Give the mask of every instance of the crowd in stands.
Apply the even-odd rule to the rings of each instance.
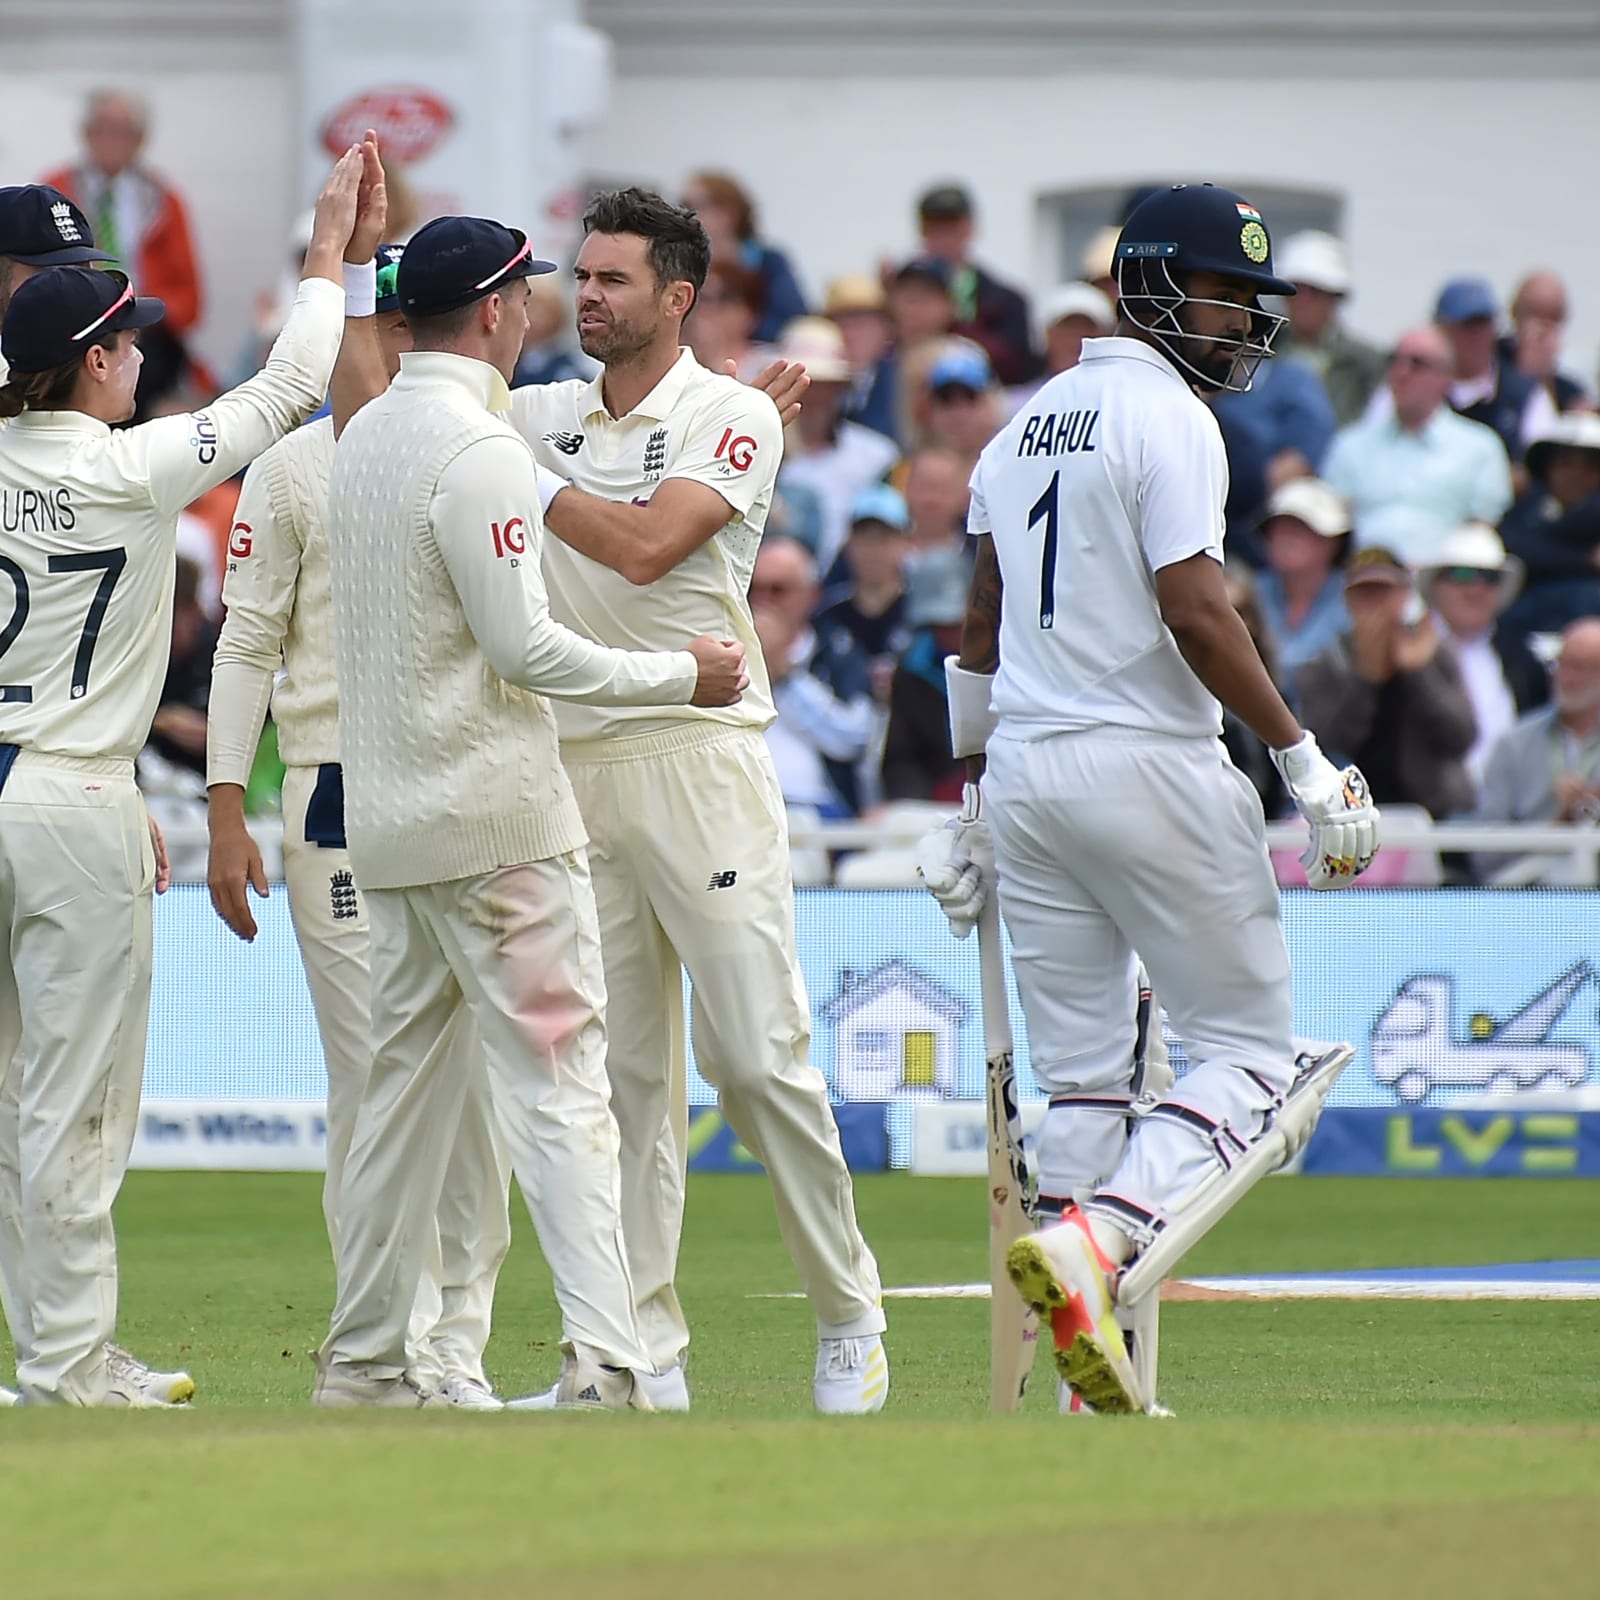
[[[1249,391],[1212,400],[1230,463],[1226,545],[1235,600],[1285,695],[1332,755],[1359,763],[1380,803],[1447,820],[1600,821],[1600,420],[1590,384],[1561,365],[1568,291],[1553,271],[1529,270],[1506,306],[1485,278],[1444,272],[1435,299],[1387,349],[1364,340],[1345,314],[1357,291],[1342,241],[1310,230],[1278,242],[1277,270],[1297,285],[1278,352]],[[760,229],[756,201],[733,174],[702,170],[680,190],[712,239],[712,269],[685,331],[702,363],[752,378],[775,357],[804,362],[813,382],[788,436],[777,493],[751,590],[752,610],[779,711],[770,742],[790,805],[822,819],[868,817],[895,800],[957,800],[963,775],[949,753],[942,658],[958,646],[972,549],[965,528],[968,477],[980,450],[1037,387],[1077,363],[1084,342],[1116,328],[1115,224],[1099,231],[1082,257],[1081,276],[1031,304],[977,255],[980,215],[968,188],[941,181],[916,201],[919,251],[813,288]],[[141,415],[196,402],[216,386],[185,342],[204,300],[182,199],[140,160],[147,118],[136,95],[105,91],[88,102],[80,160],[50,178],[81,203],[101,242],[131,262],[138,286],[165,299],[169,320],[146,343]],[[177,579],[173,664],[149,753],[152,770],[181,789],[203,769],[204,706],[231,506],[226,492],[187,519]],[[539,278],[518,383],[592,375],[595,366],[575,348],[569,304],[557,280]],[[307,234],[304,218],[291,231],[281,283],[265,286],[231,380],[253,371],[282,320]],[[1272,766],[1246,729],[1228,724],[1224,740],[1274,818],[1287,809]],[[399,239],[420,219],[399,170],[390,182]],[[1457,878],[1493,877],[1495,859],[1459,860]]]

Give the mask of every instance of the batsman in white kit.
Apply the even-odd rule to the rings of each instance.
[[[660,649],[683,624],[745,644],[753,683],[739,704],[725,709],[560,705],[561,748],[589,834],[608,989],[608,1066],[623,1144],[623,1223],[646,1339],[662,1378],[645,1380],[658,1407],[687,1410],[688,1325],[675,1288],[688,1154],[683,971],[690,975],[695,1060],[733,1130],[769,1172],[782,1233],[818,1323],[813,1400],[824,1413],[881,1410],[890,1385],[877,1266],[856,1221],[851,1181],[821,1073],[809,1061],[810,1011],[797,956],[785,808],[763,734],[775,711],[746,596],[783,449],[779,413],[767,395],[702,367],[679,335],[708,269],[709,241],[697,217],[645,190],[600,194],[589,208],[576,268],[579,342],[605,368],[597,380],[528,387],[514,392],[511,419],[538,457],[550,532],[543,563],[554,616],[605,645]]]
[[[560,758],[548,695],[595,703],[734,703],[746,683],[743,647],[677,630],[678,647],[640,653],[600,647],[552,620],[538,563],[543,531],[532,454],[506,421],[510,379],[527,330],[528,275],[555,269],[534,259],[525,236],[488,219],[444,216],[416,233],[400,262],[396,289],[415,342],[392,385],[351,419],[334,454],[329,525],[348,848],[370,912],[373,1054],[338,1199],[338,1294],[313,1393],[318,1405],[418,1407],[434,1399],[408,1369],[407,1330],[471,1078],[449,1037],[467,1016],[476,1024],[500,1126],[553,1276],[563,1321],[562,1406],[651,1409],[635,1375],[653,1371],[638,1325],[621,1228],[617,1129],[609,1108],[605,1063],[605,987],[582,821]]]
[[[158,1404],[185,1397],[130,1377],[114,1346],[118,1279],[111,1211],[131,1150],[139,1105],[150,996],[153,891],[166,877],[134,778],[134,759],[147,738],[169,658],[178,518],[185,504],[239,470],[303,420],[324,396],[343,328],[340,258],[356,215],[363,162],[355,150],[342,158],[320,200],[298,299],[262,373],[201,411],[112,432],[132,415],[141,360],[134,331],[161,320],[161,302],[137,299],[123,275],[70,264],[39,271],[14,292],[0,336],[9,376],[0,398],[0,495],[0,572],[10,585],[9,620],[0,626],[0,917],[8,952],[0,971],[0,1288],[15,1345],[23,1404]]]
[[[325,1220],[335,1258],[338,1254],[337,1199],[359,1102],[371,1066],[369,924],[365,897],[356,884],[345,837],[327,526],[329,485],[335,452],[334,419],[327,415],[296,431],[255,462],[246,477],[231,531],[223,593],[227,613],[215,654],[208,717],[210,888],[219,915],[247,942],[258,933],[246,891],[268,892],[261,856],[248,831],[242,803],[269,700],[285,765],[283,858],[291,915],[313,1005],[327,1073]],[[509,1167],[498,1139],[476,1031],[464,1017],[449,1039],[471,1079],[409,1336],[412,1372],[421,1386],[468,1410],[499,1408],[483,1369],[498,1271],[510,1246]],[[349,251],[369,265],[347,268],[347,317],[372,318],[391,378],[410,342],[395,287],[401,246],[383,246],[374,272],[372,244],[357,236]],[[382,218],[361,218],[356,233],[381,230]]]
[[[1312,888],[1346,887],[1377,851],[1379,818],[1357,769],[1336,770],[1285,706],[1228,599],[1221,568],[1227,464],[1218,426],[1199,394],[1246,389],[1285,319],[1260,307],[1259,295],[1295,292],[1274,274],[1265,221],[1239,194],[1201,184],[1156,192],[1129,215],[1117,248],[1121,316],[1115,337],[1086,341],[1080,365],[1046,383],[983,452],[971,480],[970,530],[981,538],[960,659],[947,663],[955,750],[988,766],[959,818],[924,838],[918,853],[923,879],[962,932],[997,885],[1029,1033],[1033,1071],[1051,1098],[1036,1143],[1040,1210],[1061,1209],[1064,1219],[1012,1244],[1006,1267],[1019,1293],[1049,1326],[1058,1373],[1086,1408],[1104,1412],[1155,1411],[1154,1362],[1131,1358],[1120,1319],[1155,1297],[1161,1278],[1251,1185],[1303,1147],[1349,1048],[1296,1049],[1288,961],[1258,796],[1221,747],[1220,700],[1264,741],[1311,833],[1303,862]],[[1134,972],[1141,957],[1189,1059],[1189,1070],[1159,1099],[1135,1095]]]

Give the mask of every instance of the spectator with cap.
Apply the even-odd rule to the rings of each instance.
[[[851,387],[842,415],[897,441],[899,356],[894,344],[894,326],[889,316],[887,291],[879,280],[864,274],[849,274],[830,283],[823,312],[839,328],[851,374]]]
[[[963,342],[954,342],[929,366],[924,386],[925,434],[929,442],[945,449],[960,459],[969,478],[981,452],[1005,422],[1000,396],[988,358],[979,347]]]
[[[828,573],[845,542],[851,507],[862,490],[885,477],[900,456],[896,445],[882,434],[842,416],[851,378],[841,333],[833,321],[819,317],[797,318],[785,331],[779,352],[785,361],[804,364],[811,381],[799,417],[786,428],[784,458],[778,482],[811,490],[820,502],[821,522],[815,556],[819,572]]]
[[[1297,293],[1284,303],[1290,321],[1278,346],[1279,355],[1305,365],[1320,378],[1339,426],[1349,425],[1360,418],[1384,377],[1386,361],[1382,351],[1351,334],[1344,325],[1341,313],[1353,287],[1345,247],[1336,236],[1319,230],[1305,230],[1286,240],[1278,260],[1279,275],[1296,285]]]
[[[918,799],[960,800],[966,764],[952,756],[944,658],[959,651],[968,591],[969,568],[957,552],[946,550],[928,554],[915,564],[908,579],[907,620],[914,631],[911,641],[892,676],[882,767],[883,796],[887,800]]]
[[[885,701],[894,664],[911,640],[906,618],[906,576],[910,519],[904,496],[887,484],[875,484],[863,492],[852,506],[849,533],[842,559],[847,578],[824,591],[813,623],[818,637],[826,647],[841,636],[863,652],[871,665],[874,697]]]
[[[683,336],[701,365],[718,374],[726,371],[726,363],[733,361],[738,379],[749,384],[776,355],[772,346],[756,341],[756,330],[761,324],[767,285],[756,271],[724,257],[714,257],[686,322]]]
[[[1328,651],[1303,666],[1299,672],[1300,714],[1317,732],[1333,760],[1355,763],[1366,776],[1376,803],[1415,804],[1438,820],[1471,808],[1474,791],[1464,763],[1477,735],[1472,710],[1456,661],[1417,596],[1409,570],[1394,552],[1372,546],[1354,553],[1345,572],[1345,596],[1351,627]]]
[[[114,258],[96,247],[94,235],[82,210],[59,190],[47,185],[0,186],[0,322],[4,319],[14,293],[27,280],[48,267],[108,262]],[[0,357],[0,384],[6,380],[6,364]]]
[[[808,306],[794,271],[784,253],[759,238],[754,203],[744,187],[728,173],[703,170],[692,175],[685,187],[682,204],[697,214],[710,239],[713,259],[733,262],[756,274],[763,285],[762,308],[752,336],[758,343],[773,344],[792,320],[807,315]]]
[[[1561,344],[1569,312],[1567,292],[1563,280],[1553,271],[1542,269],[1529,273],[1518,286],[1510,305],[1512,331],[1500,341],[1499,358],[1544,387],[1559,414],[1591,407],[1592,399],[1581,383],[1560,369]]]
[[[1344,600],[1344,567],[1350,543],[1350,516],[1341,496],[1320,480],[1302,477],[1283,484],[1269,500],[1260,530],[1267,566],[1257,576],[1253,591],[1263,634],[1270,643],[1275,663],[1275,680],[1291,707],[1297,706],[1296,679],[1301,667],[1333,646],[1351,624]]]
[[[95,237],[101,247],[124,265],[140,294],[161,299],[167,310],[162,324],[147,331],[141,343],[145,358],[140,378],[136,419],[143,419],[184,380],[189,358],[183,341],[201,319],[202,286],[186,208],[178,192],[140,161],[149,131],[148,109],[141,97],[121,89],[99,89],[89,95],[81,128],[85,151],[79,163],[49,175],[44,182],[61,190],[94,219]]]
[[[1044,378],[1048,379],[1078,365],[1085,338],[1110,336],[1116,327],[1116,313],[1113,301],[1102,290],[1087,282],[1077,281],[1061,285],[1046,298],[1040,311],[1044,337]]]
[[[1552,397],[1539,381],[1498,358],[1497,337],[1499,303],[1491,285],[1483,278],[1465,277],[1449,281],[1439,293],[1433,320],[1445,335],[1453,353],[1454,369],[1448,399],[1457,414],[1490,427],[1499,436],[1512,463],[1521,463],[1526,446],[1533,438],[1548,432],[1557,415]]]
[[[817,566],[809,551],[793,540],[768,535],[757,554],[749,590],[752,616],[771,684],[777,717],[765,733],[786,803],[814,808],[824,817],[839,818],[857,814],[860,802],[859,764],[875,731],[878,716],[871,692],[869,663],[864,651],[846,634],[819,636],[811,621],[818,599]]]
[[[1361,420],[1338,432],[1323,468],[1322,477],[1351,503],[1357,545],[1378,545],[1394,550],[1405,563],[1427,565],[1438,539],[1450,528],[1475,520],[1496,525],[1513,500],[1507,452],[1492,429],[1454,413],[1447,404],[1453,368],[1452,350],[1438,327],[1422,327],[1405,332],[1397,342],[1387,367],[1388,404],[1375,404]]]
[[[1502,521],[1499,530],[1507,548],[1520,559],[1526,570],[1526,588],[1507,613],[1505,623],[1523,633],[1556,631],[1582,616],[1600,615],[1600,417],[1583,411],[1562,415],[1547,435],[1530,443],[1525,462],[1531,485]]]
[[[1485,823],[1553,822],[1592,825],[1600,821],[1600,617],[1578,618],[1566,627],[1554,666],[1551,703],[1520,718],[1498,741],[1490,755],[1473,819]],[[1472,862],[1479,881],[1489,881],[1519,863],[1519,857],[1477,852]],[[1568,863],[1548,856],[1532,882],[1569,882],[1572,870]],[[1518,872],[1517,882],[1531,881],[1527,872]]]
[[[887,285],[888,308],[896,344],[901,351],[909,350],[926,341],[943,339],[951,333],[956,319],[956,307],[951,288],[951,272],[947,262],[930,255],[919,255],[911,258],[890,272]]]
[[[1027,301],[1018,291],[1000,282],[975,262],[970,254],[976,231],[974,207],[969,192],[958,184],[942,184],[925,191],[917,207],[924,252],[946,263],[950,273],[949,285],[955,308],[955,332],[983,346],[1002,382],[1013,384],[1028,381],[1039,367],[1031,345],[1031,326]]]
[[[1433,564],[1418,573],[1418,588],[1432,609],[1433,620],[1458,665],[1476,725],[1477,735],[1465,761],[1475,787],[1481,782],[1491,750],[1519,715],[1544,704],[1550,692],[1546,670],[1519,633],[1505,626],[1500,618],[1516,596],[1522,581],[1522,563],[1508,553],[1496,532],[1484,524],[1469,524],[1450,532],[1438,547]]]

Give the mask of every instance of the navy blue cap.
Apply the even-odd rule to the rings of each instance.
[[[927,254],[921,254],[911,258],[901,265],[894,274],[894,281],[898,283],[914,278],[920,278],[932,282],[945,289],[950,287],[952,279],[951,267],[943,258]]]
[[[1499,304],[1492,286],[1487,280],[1477,277],[1463,277],[1448,282],[1440,292],[1434,312],[1434,322],[1449,325],[1484,317],[1495,319],[1499,317]]]
[[[380,313],[394,312],[399,309],[399,296],[397,282],[399,263],[404,253],[404,244],[384,244],[379,247],[375,257],[377,273],[375,310]]]
[[[407,244],[397,274],[398,308],[408,316],[435,317],[458,309],[499,290],[513,279],[555,272],[556,264],[534,258],[526,234],[488,219],[446,215],[426,224]]]
[[[0,254],[27,265],[41,267],[111,261],[115,258],[95,248],[94,235],[82,210],[59,190],[47,185],[0,186]]]
[[[73,362],[105,334],[151,326],[163,320],[167,309],[159,298],[135,298],[130,282],[122,273],[80,266],[46,268],[23,283],[14,293],[0,331],[0,352],[14,374],[42,373]]]
[[[1296,286],[1274,274],[1269,236],[1261,213],[1235,192],[1209,184],[1179,185],[1152,193],[1134,208],[1123,227],[1115,253],[1117,261],[1161,260],[1173,271],[1207,271],[1253,284],[1260,293],[1293,296]]]

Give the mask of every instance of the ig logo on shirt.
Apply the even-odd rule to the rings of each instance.
[[[526,535],[524,519],[514,516],[504,523],[491,522],[491,531],[497,559],[508,558],[513,568],[520,564],[517,558],[526,553]]]
[[[735,436],[731,427],[725,430],[713,458],[724,463],[720,469],[723,475],[730,475],[735,471],[742,473],[749,469],[758,448],[757,441],[749,435]]]

